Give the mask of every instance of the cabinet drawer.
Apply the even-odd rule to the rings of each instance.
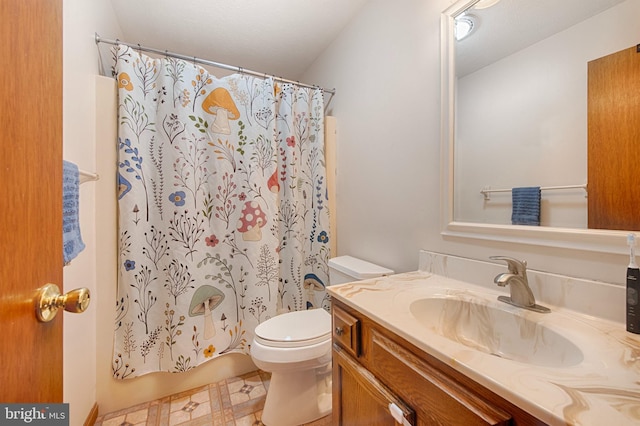
[[[349,314],[342,309],[334,305],[333,308],[333,325],[332,330],[334,342],[338,344],[354,357],[358,357],[360,354],[360,344],[361,340],[360,331],[360,321],[355,317]]]

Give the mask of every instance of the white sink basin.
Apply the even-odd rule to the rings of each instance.
[[[430,297],[417,300],[411,303],[410,312],[422,326],[450,340],[482,352],[514,361],[545,367],[566,367],[578,364],[583,361],[583,353],[573,342],[547,327],[508,310],[487,305],[487,302],[476,302],[454,298],[440,297]]]

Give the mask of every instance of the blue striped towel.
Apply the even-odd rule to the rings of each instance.
[[[63,161],[63,242],[63,260],[66,265],[79,254],[85,247],[81,236],[79,222],[79,171],[78,166],[70,162]]]
[[[513,225],[540,225],[540,208],[541,194],[540,187],[521,187],[519,188],[512,188],[512,215],[511,219]]]

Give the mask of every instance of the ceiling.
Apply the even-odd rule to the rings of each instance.
[[[151,0],[111,0],[114,10],[122,31],[121,41],[196,57],[290,79],[296,80],[330,44],[368,0]],[[106,39],[116,39],[113,35],[99,34]]]
[[[110,0],[122,31],[122,41],[240,67],[293,80],[297,80],[348,24],[369,0]],[[501,0],[498,4],[487,9],[469,11],[477,17],[476,32],[456,45],[456,66],[459,76],[465,75],[586,19],[625,0]],[[99,34],[105,39],[114,39],[113,35]]]
[[[468,12],[477,18],[475,31],[470,35],[456,44],[456,74],[461,77],[498,60],[585,20],[625,0],[502,0],[494,6],[479,10],[473,9]]]

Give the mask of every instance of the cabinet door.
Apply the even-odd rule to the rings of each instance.
[[[414,405],[418,410],[418,425],[424,425],[505,426],[511,424],[512,416],[500,408],[489,403],[473,392],[442,372],[434,368],[426,362],[395,342],[376,331],[372,329],[371,344],[371,368],[373,373],[388,380],[389,385],[399,393],[409,403]]]
[[[413,425],[415,421],[415,415],[413,411],[369,372],[338,346],[334,344],[333,351],[333,424],[348,426],[381,426],[385,425],[396,426],[399,422],[391,415],[390,404],[402,417],[402,425]]]

